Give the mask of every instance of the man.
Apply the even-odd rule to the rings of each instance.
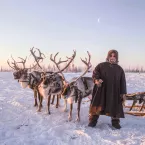
[[[117,129],[121,129],[120,122],[119,118],[124,118],[124,115],[122,103],[126,93],[126,83],[125,74],[121,66],[118,65],[118,52],[115,50],[110,50],[107,57],[106,62],[105,62],[98,64],[93,72],[93,76],[94,84],[95,84],[93,90],[92,98],[90,106],[89,115],[89,122],[88,126],[93,127],[95,127],[99,117],[99,115],[106,115],[111,117],[112,121],[112,126],[116,128]]]

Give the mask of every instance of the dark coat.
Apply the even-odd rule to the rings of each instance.
[[[124,114],[123,110],[122,101],[120,95],[122,94],[126,94],[126,83],[125,74],[122,68],[122,67],[117,64],[112,64],[108,62],[105,62],[98,64],[93,72],[93,80],[98,79],[102,79],[103,81],[102,85],[99,89],[97,86],[98,85],[94,85],[92,97],[91,106],[93,106],[96,108],[100,108],[101,114],[105,114],[113,117],[124,118]]]

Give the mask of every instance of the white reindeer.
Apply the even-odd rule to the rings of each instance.
[[[70,109],[68,118],[70,122],[72,120],[72,116],[73,104],[74,101],[77,102],[77,116],[76,121],[80,121],[80,111],[81,103],[83,98],[88,96],[92,94],[93,86],[94,86],[93,79],[90,77],[83,77],[88,71],[91,67],[90,62],[91,57],[89,53],[90,52],[87,52],[89,57],[88,62],[87,59],[83,60],[84,59],[81,59],[83,63],[87,66],[86,70],[83,73],[83,74],[76,78],[77,77],[73,78],[72,79],[69,83],[66,84],[66,88],[62,94],[64,96],[65,100],[65,110],[64,108],[65,112],[67,109],[67,101],[70,105]]]

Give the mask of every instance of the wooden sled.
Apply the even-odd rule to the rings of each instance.
[[[130,111],[124,113],[136,116],[145,116],[145,112],[143,112],[141,111],[145,109],[145,92],[135,92],[137,93],[130,94],[126,94],[126,100],[132,100],[133,101],[132,106],[124,106],[124,108],[130,108]],[[132,112],[132,110],[133,108],[138,109],[138,112]],[[136,103],[142,104],[140,105],[136,105]]]
[[[127,94],[126,93],[126,97],[130,99],[133,97],[143,95],[145,95],[145,92],[135,92],[137,93]]]
[[[123,112],[126,114],[137,116],[145,116],[145,113],[141,112],[132,112],[128,111],[130,112]]]
[[[141,108],[141,105],[136,105],[134,106],[133,107],[134,108]],[[124,108],[130,108],[133,106],[124,106]],[[142,107],[145,109],[145,106]]]

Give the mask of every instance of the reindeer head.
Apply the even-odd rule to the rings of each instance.
[[[39,53],[39,56],[36,56],[35,53],[37,51],[32,50],[35,48],[31,48],[30,51],[33,56],[35,59],[36,64],[35,64],[31,67],[30,68],[26,68],[25,65],[27,57],[24,59],[20,57],[17,57],[22,60],[18,62],[17,62],[14,60],[12,56],[11,57],[13,61],[13,63],[12,61],[10,65],[9,59],[7,62],[10,67],[14,70],[15,70],[13,74],[14,78],[15,79],[19,80],[17,81],[20,82],[22,87],[27,86],[30,80],[29,81],[30,77],[30,73],[28,72],[29,70],[34,68],[38,65],[40,68],[39,61],[42,60],[43,60],[42,54],[39,49],[37,49]],[[19,67],[18,65],[20,62],[23,66],[24,67]],[[25,85],[22,85],[23,82]]]
[[[20,69],[20,70],[13,72],[14,79],[19,80],[23,75],[26,76],[28,71],[28,69]]]
[[[14,79],[19,80],[20,79],[22,75],[27,73],[28,69],[25,68],[25,65],[27,57],[24,59],[20,57],[18,58],[22,60],[20,62],[16,62],[13,58],[12,55],[11,57],[13,61],[12,63],[11,61],[11,65],[8,59],[7,61],[8,65],[14,70],[13,77],[14,75]],[[18,63],[22,63],[23,64],[23,68],[19,67],[18,64]]]

